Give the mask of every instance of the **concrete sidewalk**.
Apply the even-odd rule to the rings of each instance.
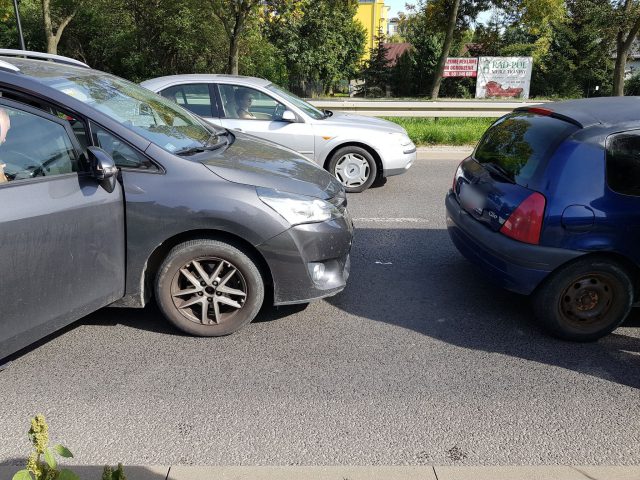
[[[452,160],[461,161],[472,153],[474,147],[470,146],[423,146],[417,148],[417,160]]]
[[[640,466],[533,466],[499,467],[411,466],[389,467],[366,466],[360,467],[338,466],[312,467],[293,466],[279,467],[272,466],[240,467],[152,466],[125,466],[125,473],[128,480],[640,480]],[[79,475],[82,480],[101,480],[103,466],[71,466],[72,470]],[[21,467],[0,467],[0,480],[11,480],[13,474]]]

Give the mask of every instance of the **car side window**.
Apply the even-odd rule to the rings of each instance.
[[[607,146],[607,168],[607,181],[610,188],[615,192],[627,195],[640,196],[640,131],[636,132],[628,132],[614,135],[608,139]]]
[[[29,180],[34,178],[70,174],[78,171],[78,158],[68,133],[64,126],[54,121],[32,113],[8,106],[0,105],[0,184]]]
[[[122,168],[148,170],[149,171],[157,171],[158,169],[154,163],[145,156],[137,151],[114,135],[102,128],[92,123],[91,128],[94,144],[109,153],[118,167]]]
[[[282,119],[282,115],[286,109],[284,105],[272,98],[272,97],[252,88],[243,86],[221,84],[219,87],[224,113],[226,118],[235,119],[258,120],[277,121]]]
[[[208,84],[184,84],[170,87],[165,89],[160,92],[162,96],[173,101],[200,116],[205,117],[218,117],[217,110],[214,100],[212,101]]]

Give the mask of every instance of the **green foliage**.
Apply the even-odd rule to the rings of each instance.
[[[77,476],[72,472],[68,470],[58,470],[57,462],[55,458],[54,453],[66,458],[70,458],[74,455],[65,447],[59,444],[49,449],[49,429],[44,415],[36,415],[31,421],[31,426],[28,432],[28,437],[33,447],[33,452],[29,455],[25,469],[19,471],[14,475],[12,480],[79,480]]]
[[[120,462],[115,470],[110,466],[105,466],[103,470],[102,480],[127,480],[124,470],[123,466]]]
[[[358,3],[357,0],[266,0],[263,27],[264,35],[275,47],[285,62],[289,78],[289,88],[295,92],[305,96],[316,96],[329,90],[341,79],[354,77],[361,57],[364,51],[365,35],[364,29],[354,18]]]
[[[437,119],[431,118],[397,117],[385,117],[385,119],[391,121],[400,125],[406,129],[409,136],[416,145],[474,145],[479,141],[482,135],[486,130],[495,120],[491,118],[441,118]]]
[[[626,95],[635,96],[640,96],[640,74],[636,74],[626,81],[625,86],[625,91]]]
[[[380,97],[386,95],[386,90],[390,80],[390,74],[389,61],[387,58],[387,47],[385,44],[385,36],[380,28],[375,39],[376,46],[370,52],[370,57],[364,64],[359,77],[364,82],[359,88],[357,93],[372,97]]]

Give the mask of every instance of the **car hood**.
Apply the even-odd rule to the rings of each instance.
[[[316,122],[319,124],[346,127],[350,126],[359,127],[371,127],[391,132],[396,132],[405,133],[405,130],[399,125],[389,121],[378,118],[365,116],[354,114],[334,111],[332,116]]]
[[[247,135],[234,133],[235,140],[225,151],[217,152],[201,161],[213,172],[224,179],[236,183],[269,188],[281,191],[325,199],[334,198],[342,189],[341,183],[326,171],[299,154],[276,144]]]

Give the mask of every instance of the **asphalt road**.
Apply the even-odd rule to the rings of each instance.
[[[143,311],[105,308],[20,355],[0,375],[0,464],[19,463],[29,450],[26,434],[29,417],[42,411],[50,422],[52,441],[65,444],[74,452],[76,464],[187,464],[232,465],[432,464],[447,465],[554,464],[640,464],[640,312],[635,311],[625,325],[607,338],[591,344],[569,344],[546,336],[532,319],[527,299],[493,288],[453,247],[444,228],[443,199],[457,164],[456,160],[420,159],[407,175],[389,179],[386,185],[348,198],[357,229],[349,285],[341,295],[300,308],[269,309],[253,324],[229,337],[214,339],[193,338],[181,335],[166,324],[153,306]]]

